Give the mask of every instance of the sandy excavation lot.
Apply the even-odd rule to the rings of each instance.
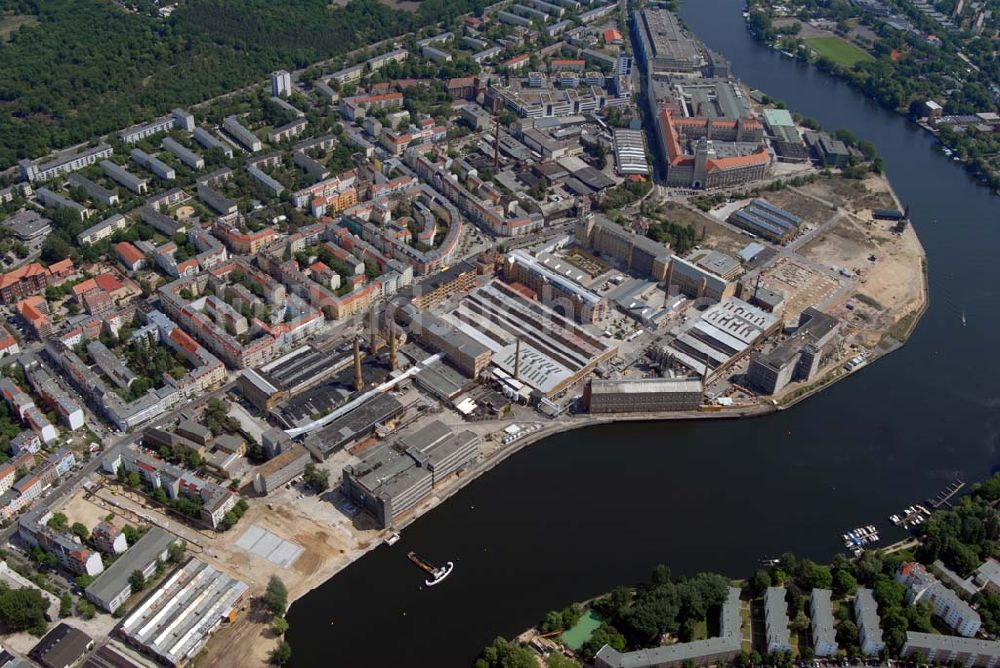
[[[893,223],[871,220],[870,215],[866,221],[846,216],[800,250],[803,255],[817,262],[847,269],[858,277],[857,285],[828,309],[832,314],[845,321],[856,333],[858,344],[872,348],[879,343],[885,333],[912,314],[923,300],[923,250],[911,226],[899,234],[893,233]]]

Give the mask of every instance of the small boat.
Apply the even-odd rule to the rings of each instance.
[[[401,539],[401,535],[397,532],[393,532],[387,537],[383,541],[387,546],[391,546],[397,543]]]
[[[449,561],[445,566],[436,570],[434,579],[425,581],[425,586],[434,586],[440,583],[450,575],[454,567],[454,563]]]

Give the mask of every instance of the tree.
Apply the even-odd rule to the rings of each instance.
[[[272,620],[271,628],[274,633],[279,636],[284,634],[288,630],[289,626],[288,622],[284,617],[278,616]]]
[[[842,568],[833,572],[833,582],[832,586],[834,596],[838,598],[842,598],[853,594],[857,587],[857,582],[853,575],[846,569]]]
[[[271,576],[268,583],[263,599],[264,603],[270,610],[274,616],[282,616],[286,610],[288,601],[288,594],[286,586],[280,578],[276,576]]]
[[[308,485],[319,493],[326,491],[329,487],[329,472],[316,466],[309,462],[305,467],[303,478]]]
[[[517,644],[508,641],[502,637],[498,637],[488,646],[484,649],[482,654],[474,664],[475,668],[538,668],[534,653],[528,649]]]
[[[45,614],[48,608],[48,602],[42,595],[41,591],[33,588],[11,589],[4,587],[0,594],[0,619],[10,631],[17,632],[29,630],[39,635],[45,631],[46,625]]]
[[[66,515],[61,512],[54,512],[46,524],[54,530],[60,532],[66,531],[68,528],[68,520]]]
[[[133,594],[140,592],[146,587],[146,581],[144,575],[140,570],[134,570],[131,574],[129,580],[131,588]]]
[[[170,544],[168,548],[168,559],[171,563],[178,564],[184,557],[186,549],[186,545],[184,541],[177,541]]]
[[[72,597],[69,592],[64,592],[60,597],[60,609],[59,616],[63,618],[71,616],[73,611],[73,606]]]
[[[748,584],[750,595],[755,598],[762,596],[768,587],[772,586],[772,579],[770,573],[764,569],[758,569],[751,577]]]
[[[87,540],[90,534],[89,530],[86,526],[79,522],[74,522],[71,527],[72,533],[78,537],[83,541]]]
[[[284,665],[291,659],[291,647],[286,641],[282,640],[272,651],[269,658],[270,662],[275,665]]]
[[[95,606],[85,599],[80,598],[77,603],[77,612],[80,617],[88,620],[93,618],[96,614],[96,610]]]
[[[557,653],[553,652],[548,657],[546,661],[546,668],[580,668],[581,664],[574,660]]]

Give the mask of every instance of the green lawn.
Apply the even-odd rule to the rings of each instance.
[[[560,639],[565,646],[575,651],[579,650],[585,642],[589,640],[595,630],[601,626],[602,618],[589,608],[574,626],[563,633]]]
[[[849,68],[858,62],[875,60],[872,56],[858,47],[836,36],[816,37],[808,38],[804,41],[820,55],[829,58],[839,65]]]

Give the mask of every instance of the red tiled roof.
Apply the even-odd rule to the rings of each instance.
[[[142,252],[138,250],[135,246],[128,242],[120,242],[115,245],[115,249],[120,258],[127,264],[131,266],[143,260],[145,256]]]
[[[50,271],[37,262],[34,262],[4,274],[0,276],[0,289],[15,284],[27,278],[35,277],[41,275],[49,275]]]
[[[73,268],[73,263],[71,259],[67,258],[51,264],[49,267],[49,271],[53,274],[69,273]]]
[[[194,354],[199,349],[199,344],[189,335],[178,327],[174,327],[169,334],[170,338],[180,346],[190,353]]]
[[[724,170],[752,166],[768,163],[770,159],[765,149],[762,148],[750,155],[718,158],[706,162],[706,171]]]
[[[104,273],[97,276],[94,280],[99,288],[109,293],[116,292],[124,287],[121,281],[111,273]]]

